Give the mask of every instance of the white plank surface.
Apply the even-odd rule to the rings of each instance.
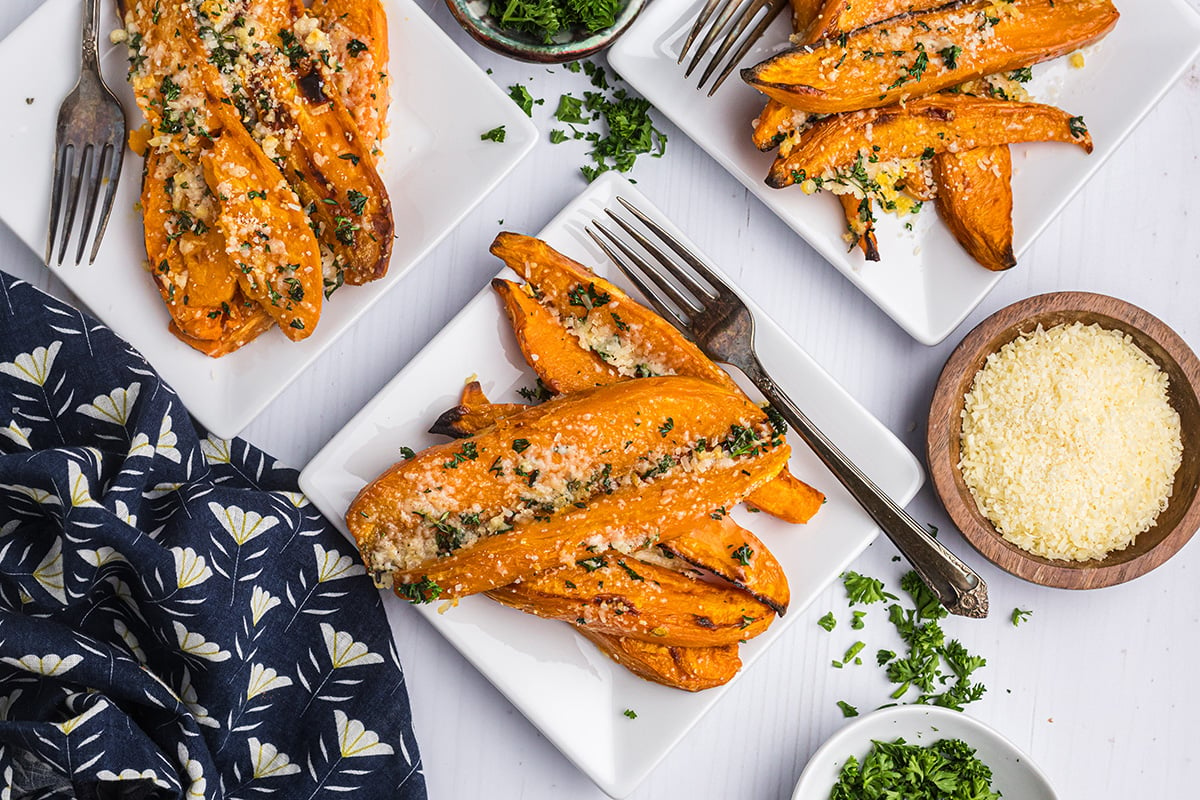
[[[1195,65],[962,327],[936,348],[915,343],[672,126],[666,158],[641,162],[633,174],[642,189],[855,396],[919,455],[923,452],[924,419],[936,376],[952,347],[981,319],[1009,302],[1041,292],[1074,289],[1111,294],[1144,307],[1174,327],[1195,348],[1200,348],[1200,227],[1191,204],[1200,180],[1200,68]],[[1200,653],[1200,545],[1193,543],[1159,570],[1126,586],[1081,593],[1036,588],[972,558],[991,586],[993,617],[983,622],[948,620],[947,632],[990,661],[981,674],[990,692],[969,711],[1010,737],[1046,770],[1064,800],[1140,797],[1189,797],[1196,765],[1194,723],[1200,711],[1192,676]],[[586,158],[579,142],[554,146],[544,139],[500,189],[243,433],[251,442],[300,467],[473,295],[498,266],[485,249],[498,229],[538,230],[584,185],[577,168]],[[886,701],[889,686],[873,665],[834,671],[828,664],[858,637],[867,642],[867,654],[893,643],[883,612],[873,611],[864,631],[818,629],[816,619],[830,609],[848,618],[840,588],[834,587],[761,660],[632,796],[638,800],[737,797],[785,800],[811,752],[844,721],[834,703],[841,698],[865,710]],[[432,798],[436,800],[599,798],[603,796],[414,613],[406,640],[399,642]],[[421,0],[422,7],[503,87],[520,81],[547,104],[535,108],[535,121],[546,135],[559,94],[585,88],[585,76],[503,60],[467,39],[438,0]],[[33,254],[0,224],[0,268],[65,297]],[[973,556],[927,487],[909,507],[918,519],[939,526],[945,541],[966,557]],[[903,571],[883,539],[860,558],[859,570],[893,580]],[[41,0],[3,0],[0,4],[0,36],[8,35]],[[1031,621],[1014,630],[1006,617],[1014,606],[1034,610]],[[5,187],[4,191],[41,191],[38,187]]]

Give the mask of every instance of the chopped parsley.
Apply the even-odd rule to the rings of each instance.
[[[846,757],[840,775],[829,796],[830,800],[859,800],[863,798],[904,798],[908,800],[998,800],[1000,794],[991,789],[992,774],[990,768],[975,756],[976,751],[962,741],[955,739],[941,739],[925,747],[907,744],[901,737],[891,742],[875,740],[861,764],[853,754]]]
[[[658,427],[658,431],[664,439],[670,431],[674,428],[674,422],[672,417],[668,417],[662,426]]]
[[[1084,136],[1089,131],[1082,116],[1076,116],[1070,118],[1068,121],[1069,128],[1071,135],[1078,138]]]
[[[962,52],[962,48],[957,45],[952,45],[938,51],[947,69],[957,69],[957,61]]]
[[[843,574],[843,583],[851,606],[858,604],[870,604],[887,599],[897,600],[896,596],[884,591],[884,586],[881,580],[868,577],[852,571]]]
[[[436,600],[443,590],[437,583],[431,580],[427,576],[423,576],[418,582],[396,585],[395,590],[397,594],[415,604],[429,603]]]
[[[530,445],[529,441],[525,439],[515,439],[512,443],[512,448],[515,452],[520,453],[527,449]]]
[[[364,212],[367,199],[366,195],[351,188],[347,193],[347,198],[349,206],[354,213],[361,216]]]
[[[527,116],[532,117],[532,107],[535,101],[525,86],[519,84],[515,84],[509,87],[509,96],[521,109]]]
[[[369,48],[366,44],[360,40],[356,39],[351,39],[347,45],[347,51],[349,55],[356,58],[363,52],[364,52]]]
[[[1018,627],[1023,622],[1028,620],[1031,616],[1033,612],[1030,610],[1025,610],[1018,608],[1014,608],[1011,615],[1011,622],[1014,627]]]
[[[837,623],[832,611],[830,611],[820,618],[817,623],[821,627],[830,632],[835,628]]]
[[[753,551],[746,542],[731,553],[732,558],[745,567],[749,565],[753,556]]]
[[[412,448],[406,446],[402,446],[399,450],[400,454],[405,460],[409,460],[415,457],[416,453]]]
[[[545,44],[552,43],[556,35],[563,31],[582,30],[593,33],[609,28],[614,24],[620,4],[617,0],[491,0],[487,11],[504,28],[540,39]]]
[[[493,141],[499,143],[504,143],[506,135],[505,125],[500,125],[480,135],[480,139]]]
[[[450,460],[443,463],[443,467],[447,469],[456,469],[462,463],[469,460],[475,460],[478,456],[477,448],[475,442],[465,442],[460,450],[453,454]]]
[[[634,710],[630,709],[626,709],[622,712],[624,716],[630,719],[636,719],[638,715]]]
[[[842,712],[844,717],[848,718],[858,716],[859,713],[857,708],[841,700],[837,701],[837,705]]]
[[[597,292],[594,282],[587,285],[586,290],[581,283],[568,292],[569,304],[573,306],[579,306],[585,309],[584,318],[593,308],[607,304],[611,300],[611,296],[604,292]]]

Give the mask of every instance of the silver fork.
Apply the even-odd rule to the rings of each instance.
[[[57,124],[55,158],[45,262],[50,267],[57,239],[61,238],[56,264],[62,264],[75,224],[80,198],[84,198],[83,216],[79,225],[75,265],[81,264],[95,216],[101,189],[105,188],[88,264],[94,262],[110,215],[123,161],[127,129],[124,112],[119,102],[105,84],[98,69],[97,34],[99,0],[84,0],[80,76],[76,86],[60,106]],[[62,214],[64,199],[66,203],[65,219]]]
[[[950,552],[867,477],[810,420],[770,377],[760,362],[754,348],[754,319],[750,310],[730,286],[665,229],[620,196],[618,202],[688,267],[683,267],[623,217],[606,208],[606,214],[658,264],[652,264],[597,219],[586,232],[658,310],[714,360],[737,366],[753,383],[889,537],[950,613],[970,617],[984,618],[988,611],[987,587],[981,577]]]
[[[711,97],[779,14],[790,5],[790,0],[706,0],[693,27],[685,41],[677,63],[682,63],[692,44],[712,18],[718,7],[723,6],[701,41],[695,54],[685,72],[685,77],[689,77],[698,66],[722,33],[727,34],[701,76],[696,88],[700,89],[713,73],[720,67],[720,73],[708,92]],[[750,33],[742,39],[743,34],[761,11],[765,13]],[[726,56],[736,47],[733,53],[724,63]]]

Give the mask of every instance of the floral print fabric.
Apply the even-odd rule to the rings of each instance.
[[[297,491],[296,474],[242,440],[219,440],[198,430],[177,397],[134,350],[95,320],[0,272],[0,797],[259,798],[425,798],[425,787],[404,682],[379,597],[351,545]]]

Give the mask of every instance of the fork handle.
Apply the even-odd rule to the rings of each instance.
[[[755,355],[747,364],[737,364],[766,398],[886,534],[950,613],[975,618],[987,617],[988,607],[986,584],[981,577],[941,544],[871,480],[832,443],[771,378]]]
[[[83,18],[82,23],[81,58],[81,65],[84,71],[98,71],[98,47],[97,32],[100,0],[83,0],[82,5]]]

